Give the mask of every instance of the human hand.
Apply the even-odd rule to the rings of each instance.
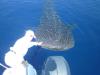
[[[43,42],[37,42],[37,45],[42,45]]]

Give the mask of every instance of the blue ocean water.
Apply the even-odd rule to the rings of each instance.
[[[40,47],[34,47],[30,49],[25,58],[36,68],[39,74],[43,66],[44,61],[46,60],[48,56],[55,55],[60,55],[65,57],[69,64],[71,72],[72,75],[100,75],[100,0],[54,0],[54,5],[55,9],[62,20],[65,23],[75,24],[75,28],[73,32],[74,37],[75,41],[75,47],[67,51],[58,52],[50,51],[44,49]],[[0,62],[4,64],[4,54],[8,51],[10,46],[12,46],[17,39],[24,35],[25,30],[29,29],[33,29],[35,27],[39,25],[40,19],[43,13],[43,10],[44,0],[0,0]],[[0,67],[0,75],[1,75],[4,70],[4,68]]]

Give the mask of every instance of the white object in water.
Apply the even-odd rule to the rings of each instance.
[[[42,72],[42,75],[70,75],[70,71],[69,66],[67,62],[64,57],[60,56],[50,56],[47,60],[45,66],[45,67]]]
[[[33,31],[31,30],[27,30],[25,34],[22,38],[18,39],[13,46],[14,47],[10,47],[10,51],[11,50],[20,56],[25,56],[29,48],[33,47],[31,46],[36,46],[41,44],[38,42],[33,42],[32,39],[35,38],[36,38],[36,37]]]
[[[41,45],[43,43],[41,42],[32,42],[32,39],[35,38],[36,38],[36,37],[33,31],[31,30],[27,30],[25,34],[22,38],[18,39],[13,46],[14,47],[10,47],[10,51],[8,51],[5,55],[5,62],[8,66],[13,67],[15,67],[19,65],[24,61],[24,57],[28,51],[28,49],[32,47],[33,46]]]
[[[37,75],[37,73],[34,67],[30,64],[29,63],[27,67],[26,67],[22,65],[15,67],[11,68],[7,68],[3,73],[2,75]]]

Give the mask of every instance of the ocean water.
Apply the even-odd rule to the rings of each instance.
[[[75,47],[69,50],[60,52],[51,51],[44,49],[40,47],[33,47],[30,49],[25,57],[25,59],[35,67],[39,75],[41,71],[42,70],[44,61],[50,56],[55,55],[64,56],[69,64],[71,72],[72,75],[100,75],[100,0],[54,0],[54,6],[55,10],[60,17],[63,22],[66,23],[75,24],[75,28],[73,31],[73,33],[75,41]],[[4,64],[4,54],[8,51],[10,46],[12,46],[17,39],[24,35],[26,29],[32,29],[35,27],[39,25],[40,19],[43,13],[43,10],[44,0],[0,0],[0,62]],[[0,67],[0,75],[1,75],[4,70],[4,68]]]

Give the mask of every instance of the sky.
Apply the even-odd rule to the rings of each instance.
[[[73,31],[74,38],[75,42],[75,46],[72,49],[60,52],[57,52],[44,49],[40,47],[33,47],[30,49],[25,57],[26,60],[35,67],[39,75],[44,63],[49,56],[61,56],[65,57],[66,61],[68,62],[70,67],[71,75],[100,75],[100,64],[99,66],[100,60],[100,0],[54,0],[54,6],[55,10],[60,17],[60,18],[65,24],[70,23],[68,24],[73,24],[75,25],[75,29]],[[43,13],[43,10],[44,0],[0,0],[0,62],[4,64],[4,56],[7,51],[9,51],[10,46],[12,46],[18,38],[22,37],[27,29],[33,29],[39,25],[40,19]],[[4,70],[4,68],[0,67],[0,75],[1,75]]]

